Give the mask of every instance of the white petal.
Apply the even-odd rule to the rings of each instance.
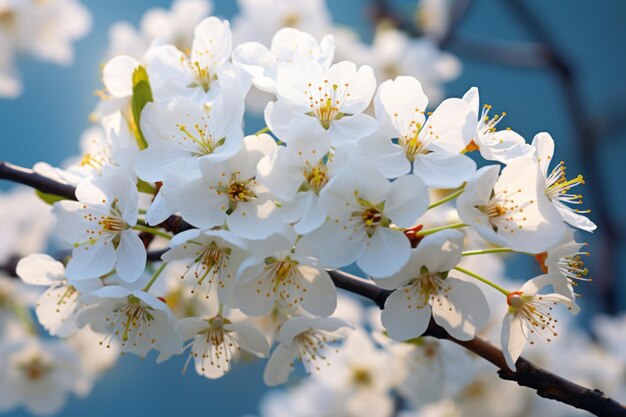
[[[301,303],[302,307],[309,313],[320,316],[329,316],[335,311],[337,303],[337,294],[335,286],[327,272],[325,270],[316,268],[308,265],[299,265],[297,268],[302,284],[302,291],[307,291],[303,295],[303,299]]]
[[[65,268],[62,263],[45,254],[31,254],[19,260],[16,267],[16,274],[26,283],[32,285],[51,285],[59,281],[64,279],[65,272]]]
[[[536,135],[533,139],[531,146],[535,149],[535,157],[539,163],[543,176],[547,177],[549,166],[551,161],[554,154],[554,141],[549,133],[545,132],[541,132]]]
[[[147,255],[146,250],[142,241],[139,237],[137,233],[131,230],[127,230],[122,232],[117,250],[116,271],[118,275],[123,281],[131,283],[137,280],[143,272],[145,268]]]
[[[222,225],[226,217],[225,213],[228,207],[228,198],[217,195],[215,191],[209,189],[209,186],[201,179],[191,181],[180,190],[181,195],[188,196],[194,196],[191,198],[187,198],[180,202],[178,207],[182,217],[188,222],[193,225],[200,228],[210,228],[216,226]]]
[[[422,179],[429,187],[438,188],[456,188],[465,182],[470,180],[476,171],[476,163],[471,159],[465,155],[459,154],[450,154],[438,151],[423,155],[417,155],[414,164],[414,173]]]
[[[423,126],[425,118],[424,113],[428,104],[428,99],[424,93],[420,82],[416,78],[405,76],[400,76],[393,80],[388,80],[382,83],[379,88],[374,102],[375,112],[377,117],[382,123],[393,127],[396,132],[399,136],[407,135],[415,124]]]
[[[433,138],[432,144],[428,148],[432,150],[437,149],[451,154],[455,154],[464,150],[467,145],[475,135],[476,129],[476,120],[477,116],[474,109],[467,103],[460,99],[452,98],[442,102],[428,119],[419,137],[424,141],[428,138]]]
[[[451,287],[447,296],[441,297],[432,302],[432,310],[434,320],[447,331],[450,335],[459,340],[469,340],[473,338],[476,332],[483,328],[490,318],[490,312],[487,301],[482,291],[474,284],[463,281],[449,276],[444,282]]]
[[[271,355],[266,365],[263,376],[263,379],[266,385],[271,386],[276,386],[285,383],[293,369],[293,362],[295,358],[295,353],[287,349],[281,345],[278,345]]]
[[[408,301],[403,287],[391,293],[385,302],[385,307],[381,315],[382,323],[390,337],[399,341],[403,341],[417,337],[422,335],[427,328],[431,317],[431,309],[429,303],[421,307],[421,301],[412,296]]]
[[[360,113],[353,115],[344,117],[338,120],[334,120],[330,123],[329,132],[333,145],[338,146],[356,142],[360,139],[372,134],[377,129],[378,125],[374,118],[365,114]]]
[[[120,55],[110,60],[103,68],[103,82],[108,91],[114,96],[119,98],[131,96],[133,87],[132,78],[133,73],[139,64],[134,58],[124,55]]]
[[[445,272],[450,270],[459,264],[462,258],[462,254],[464,238],[464,234],[457,230],[449,230],[449,229],[425,236],[413,252],[412,258],[419,266],[424,266],[431,272]]]
[[[263,333],[253,326],[243,323],[232,323],[232,324],[225,325],[225,329],[234,331],[241,348],[260,357],[265,357],[268,355],[270,347],[266,338]]]
[[[521,317],[515,314],[507,313],[503,320],[501,332],[501,343],[503,352],[506,362],[510,369],[514,371],[516,370],[515,363],[521,354],[526,344],[528,338],[527,329]]]
[[[274,203],[269,201],[261,201],[246,203],[239,203],[236,210],[231,213],[227,218],[227,223],[229,228],[234,234],[246,239],[256,240],[263,239],[280,230],[283,225],[279,218],[277,209]]]
[[[70,279],[84,279],[95,278],[108,273],[112,270],[115,264],[116,257],[116,253],[114,248],[112,242],[106,242],[100,241],[92,245],[88,243],[80,245],[74,249],[72,258],[67,265],[66,272],[66,276]]]
[[[389,217],[396,226],[403,228],[413,226],[419,217],[426,212],[429,202],[429,197],[427,188],[421,179],[414,175],[404,175],[391,183],[385,205],[384,214]]]
[[[371,238],[367,239],[366,249],[357,261],[357,265],[366,273],[374,277],[387,276],[391,275],[399,271],[409,260],[411,247],[409,241],[406,237],[403,232],[386,228],[379,228]]]

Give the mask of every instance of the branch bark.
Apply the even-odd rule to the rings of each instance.
[[[618,402],[606,396],[603,392],[586,388],[543,369],[520,357],[516,363],[517,372],[511,371],[506,364],[502,351],[485,340],[477,337],[469,341],[460,341],[451,336],[431,319],[429,326],[424,335],[451,341],[463,347],[488,361],[499,368],[498,374],[503,379],[517,382],[519,386],[524,386],[535,390],[539,396],[561,402],[590,412],[598,416],[609,417],[626,417],[626,408]],[[60,196],[75,199],[73,188],[37,174],[28,169],[0,162],[0,178],[22,183],[44,192],[59,190],[66,193]],[[353,293],[373,301],[382,310],[391,291],[379,288],[370,281],[339,270],[327,270],[336,287]],[[160,226],[174,234],[192,227],[178,216],[172,216]],[[158,260],[164,251],[150,251],[147,256],[151,260]],[[12,265],[0,267],[1,270],[14,274],[16,261],[15,257]],[[69,252],[59,254],[60,258],[67,256]]]

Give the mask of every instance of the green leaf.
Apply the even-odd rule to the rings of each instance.
[[[59,201],[66,200],[67,198],[53,194],[45,193],[38,190],[35,190],[35,194],[43,201],[46,203],[51,205]]]
[[[137,187],[138,191],[144,193],[148,194],[152,194],[152,195],[156,193],[156,188],[151,185],[143,180],[139,179],[137,185]]]
[[[146,149],[148,145],[142,132],[141,133],[140,123],[141,113],[143,109],[148,102],[153,102],[153,96],[147,72],[144,66],[139,66],[133,73],[132,77],[133,87],[133,94],[131,104],[132,111],[134,122],[134,131],[138,146],[141,150]]]

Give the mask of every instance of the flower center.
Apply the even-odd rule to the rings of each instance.
[[[193,153],[200,156],[212,154],[215,150],[225,142],[225,137],[215,141],[206,124],[202,126],[196,123],[193,127],[194,131],[190,131],[185,124],[178,124],[176,125],[183,134],[184,135],[177,137],[179,145],[190,144],[193,150]]]
[[[373,381],[372,375],[368,369],[357,367],[352,370],[352,377],[351,379],[353,384],[359,386],[368,386],[372,385]]]
[[[383,217],[379,210],[375,208],[371,207],[363,211],[361,216],[364,223],[368,228],[377,227],[382,221]]]
[[[104,231],[111,232],[119,232],[123,231],[124,227],[124,222],[117,217],[110,216],[106,216],[102,215],[98,223]]]
[[[39,357],[35,357],[28,362],[21,365],[20,368],[26,377],[31,381],[36,381],[40,380],[45,377],[46,374],[50,372],[53,368],[49,365],[46,365]]]
[[[340,118],[344,115],[339,110],[340,103],[344,94],[349,97],[351,95],[347,91],[349,84],[347,83],[344,84],[345,88],[342,93],[339,90],[339,84],[334,84],[330,85],[328,80],[324,80],[323,85],[317,87],[316,91],[311,82],[308,85],[308,90],[304,93],[309,96],[310,106],[311,111],[309,114],[318,118],[321,124],[325,129],[329,128],[332,121]]]
[[[190,87],[194,87],[201,86],[205,93],[209,91],[212,82],[217,80],[217,74],[213,74],[210,70],[209,66],[203,63],[196,59],[191,64],[191,69],[195,77],[196,82],[191,84]],[[198,51],[195,55],[201,56],[206,55],[210,55],[209,51]],[[182,56],[181,60],[185,58]]]
[[[229,184],[227,192],[230,200],[234,202],[244,201],[249,201],[250,196],[250,192],[247,186],[247,182],[239,181],[234,181]]]
[[[317,195],[328,181],[328,177],[327,173],[328,169],[325,164],[321,161],[315,166],[309,169],[308,168],[303,171],[303,174],[306,182],[304,188],[308,188],[313,190]]]

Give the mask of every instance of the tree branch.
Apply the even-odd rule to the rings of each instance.
[[[517,372],[511,371],[506,364],[502,351],[481,338],[475,338],[469,341],[459,341],[451,336],[431,319],[429,326],[424,335],[449,340],[469,350],[493,364],[500,369],[498,373],[501,378],[517,382],[521,386],[532,388],[542,397],[552,399],[590,412],[596,415],[606,417],[626,416],[626,408],[616,401],[604,395],[601,391],[588,389],[547,371],[520,357],[516,363]],[[379,308],[383,309],[387,298],[393,292],[378,287],[370,281],[339,270],[327,270],[336,287],[364,297],[374,302]],[[62,184],[24,168],[2,162],[0,166],[1,178],[16,181],[42,191],[60,190],[64,192],[63,197],[75,199],[73,187]],[[171,216],[160,226],[171,232],[177,233],[192,227],[178,216]],[[13,258],[13,264],[0,267],[1,269],[14,275],[17,258]],[[147,256],[151,260],[159,260],[164,251],[150,251]],[[67,251],[59,254],[59,259],[67,256],[71,252]]]
[[[515,373],[509,369],[501,350],[485,340],[478,337],[468,341],[460,341],[451,336],[431,319],[429,326],[424,335],[451,341],[463,347],[488,361],[499,368],[498,375],[505,380],[516,381],[518,385],[530,388],[536,391],[539,396],[558,401],[603,417],[626,417],[626,408],[618,402],[608,397],[600,390],[592,390],[574,383],[537,366],[522,357],[517,360]],[[387,298],[392,291],[382,289],[370,282],[339,270],[330,270],[329,273],[336,287],[355,293],[371,300],[382,309]]]
[[[44,193],[52,194],[72,200],[76,200],[75,194],[75,189],[73,186],[55,181],[36,173],[32,170],[11,164],[5,161],[0,161],[0,178],[30,186]]]

